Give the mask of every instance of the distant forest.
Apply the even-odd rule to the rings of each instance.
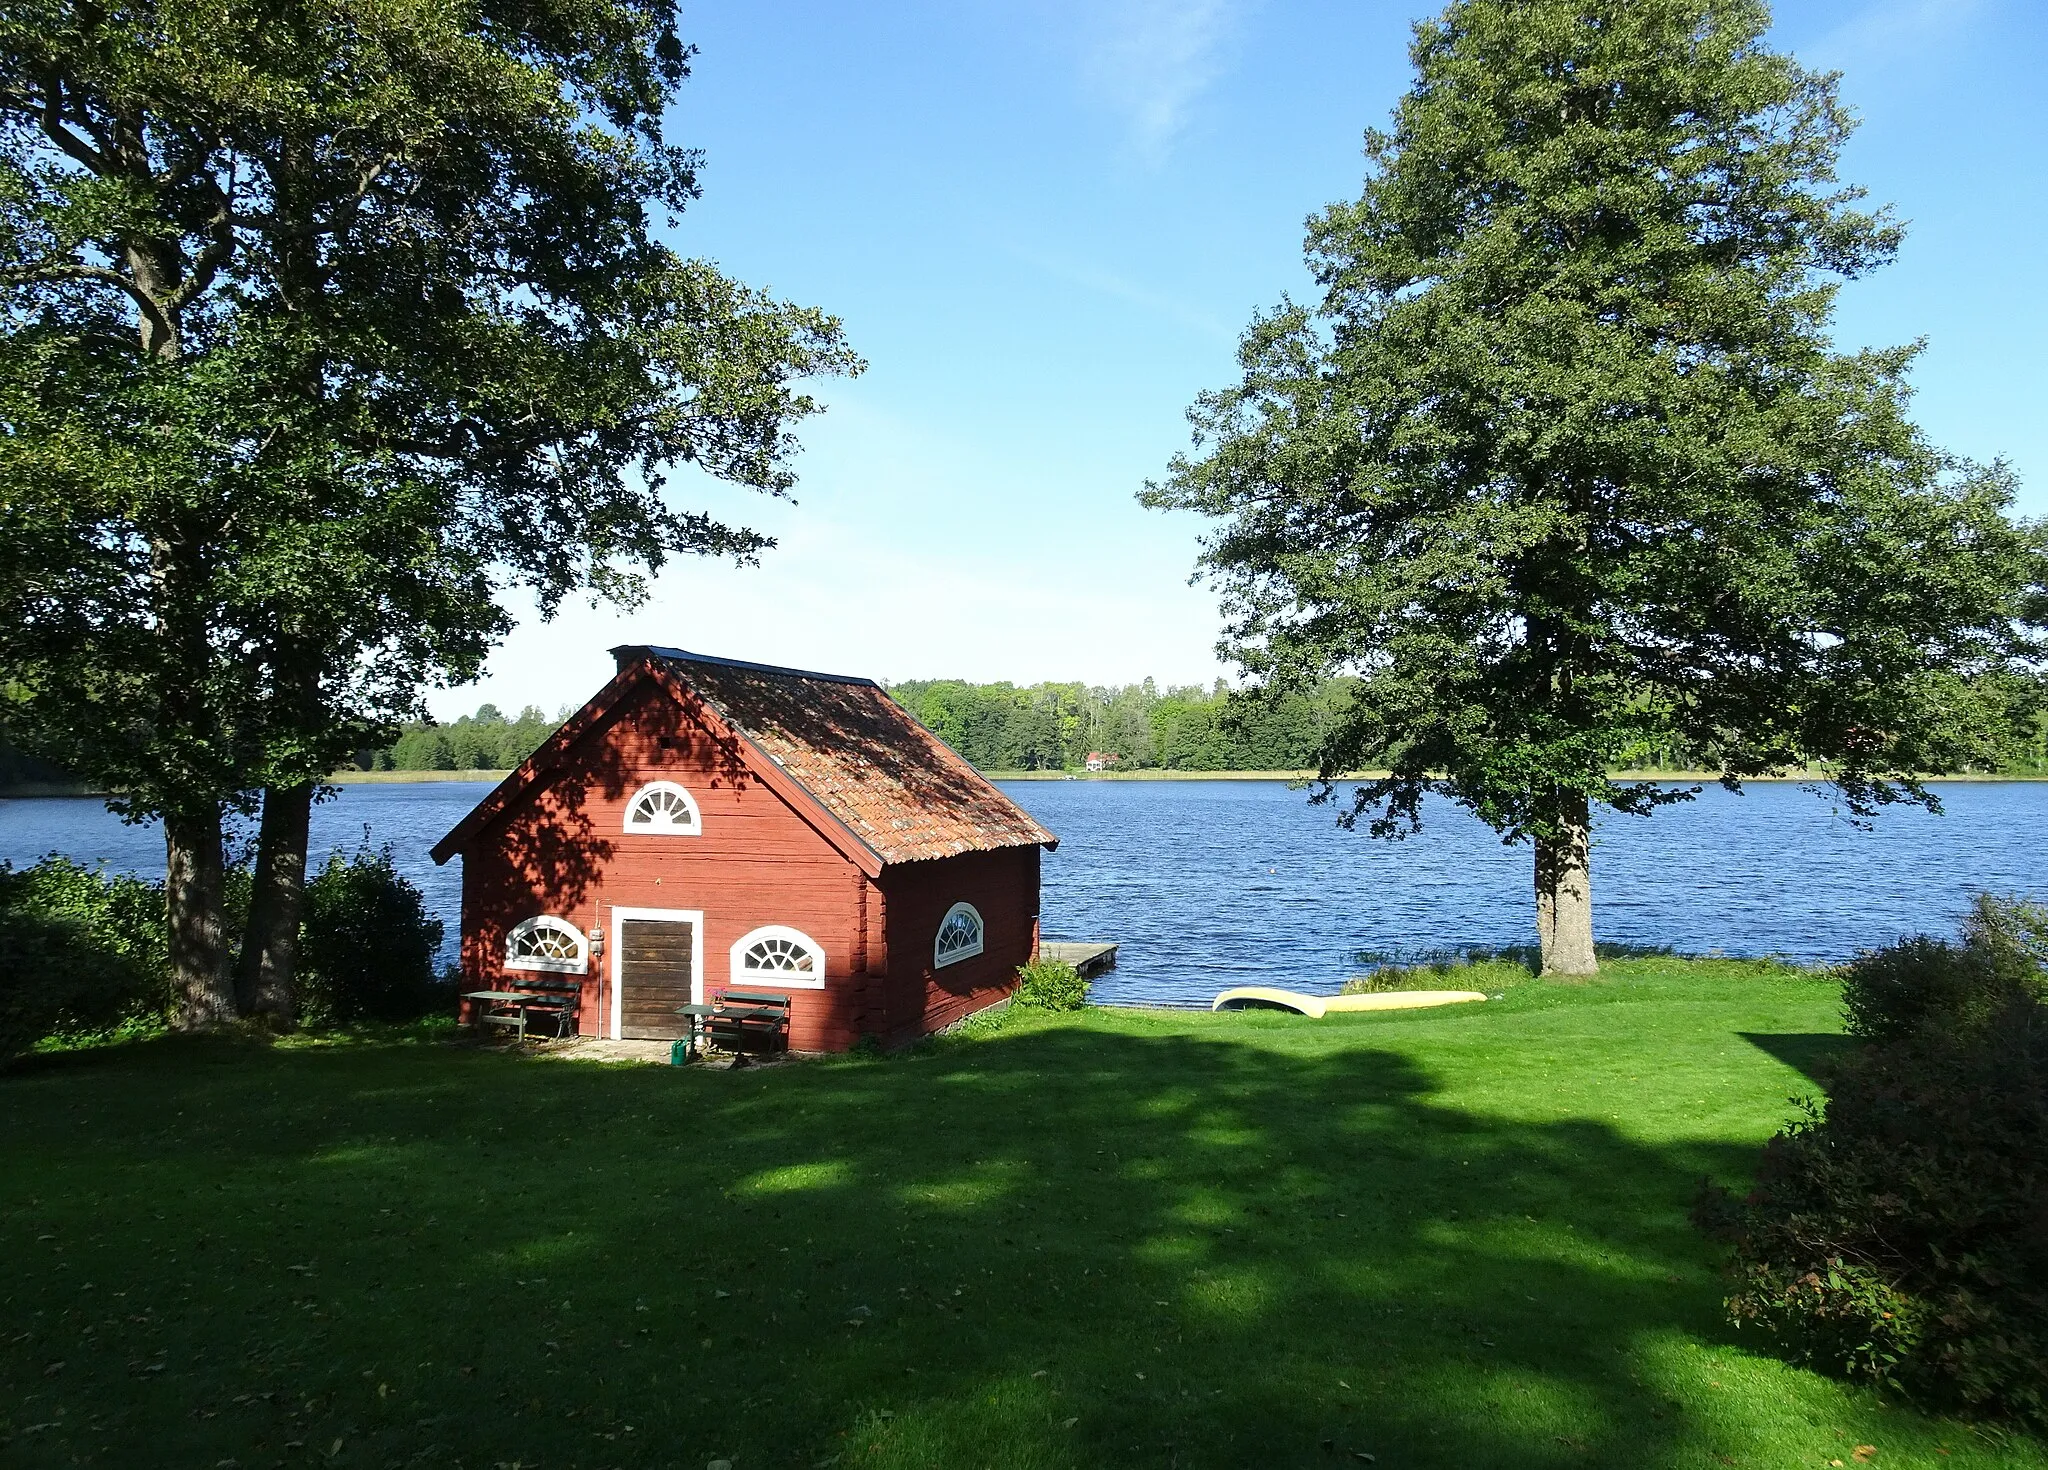
[[[1313,768],[1316,744],[1345,695],[1344,681],[1332,681],[1311,697],[1288,697],[1275,704],[1233,693],[1225,687],[1170,686],[1162,690],[1150,681],[1106,689],[1076,683],[976,684],[958,680],[907,681],[890,687],[891,695],[979,769],[1001,771],[1079,770],[1092,752],[1115,757],[1111,769],[1192,771],[1293,770]],[[552,717],[532,705],[509,717],[495,704],[484,704],[473,714],[445,723],[407,724],[392,744],[359,752],[355,767],[366,771],[501,770],[516,766],[572,713],[567,707]],[[69,781],[68,773],[0,743],[0,790]],[[2048,714],[2033,715],[2033,734],[2002,772],[2017,776],[2048,776]],[[1633,765],[1646,770],[1693,770],[1711,764],[1695,752],[1675,750],[1645,751]]]
[[[529,706],[509,718],[495,704],[485,703],[475,713],[446,724],[420,723],[406,725],[392,745],[359,753],[357,764],[363,770],[449,770],[510,769],[538,747],[573,712],[566,708],[552,719],[536,706]]]
[[[1136,684],[1108,687],[1049,682],[1027,686],[947,680],[905,681],[888,690],[910,713],[981,770],[1003,771],[1079,770],[1092,753],[1112,757],[1114,770],[1242,771],[1312,769],[1319,740],[1347,696],[1347,681],[1331,680],[1311,696],[1288,696],[1274,702],[1235,693],[1223,685],[1157,687],[1150,678]],[[487,703],[475,713],[446,724],[410,724],[391,746],[361,752],[357,765],[366,770],[509,769],[537,747],[570,711],[551,718],[532,705],[511,717]],[[2032,740],[2004,770],[2013,775],[2048,775],[2048,716],[2035,714]],[[1676,748],[1643,751],[1629,764],[1645,770],[1692,770],[1713,765],[1705,754]]]
[[[1299,769],[1313,764],[1313,753],[1342,691],[1335,682],[1313,698],[1292,697],[1272,705],[1235,696],[1222,685],[1159,688],[1150,680],[1111,689],[1072,683],[1044,683],[1027,687],[948,680],[910,681],[888,690],[907,710],[980,769],[1029,771],[1079,769],[1091,753],[1115,756],[1114,769],[1168,769],[1198,771]],[[533,706],[512,717],[488,703],[474,714],[446,724],[409,724],[392,745],[360,753],[357,765],[366,770],[503,769],[515,765],[543,741],[560,723]]]
[[[1094,753],[1113,758],[1114,770],[1161,769],[1194,771],[1289,770],[1312,767],[1320,740],[1346,697],[1343,683],[1334,680],[1312,697],[1290,696],[1273,703],[1237,696],[1219,681],[1212,689],[1172,685],[1161,691],[1150,678],[1138,684],[1096,688],[1077,683],[975,684],[957,680],[910,681],[891,686],[889,691],[906,709],[979,769],[1026,771],[1077,769]]]

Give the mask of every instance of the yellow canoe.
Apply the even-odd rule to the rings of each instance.
[[[1486,1000],[1485,993],[1466,991],[1398,991],[1328,996],[1313,996],[1265,986],[1244,986],[1222,991],[1212,1003],[1212,1011],[1252,1009],[1282,1009],[1318,1019],[1330,1014],[1424,1008]]]

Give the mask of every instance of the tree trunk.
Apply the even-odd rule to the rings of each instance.
[[[278,1030],[291,1030],[296,1022],[295,988],[297,949],[303,905],[313,784],[304,783],[288,787],[270,787],[265,790],[249,913],[237,969],[236,992],[243,1014],[261,1017]]]
[[[1542,975],[1547,976],[1584,976],[1598,973],[1593,937],[1589,855],[1590,821],[1587,799],[1581,794],[1564,796],[1559,806],[1559,837],[1535,841],[1534,876]]]
[[[227,974],[224,942],[223,897],[224,869],[221,816],[217,806],[194,813],[167,814],[164,821],[167,858],[166,895],[170,962],[176,993],[174,1024],[180,1030],[206,1030],[230,1020],[236,1015],[235,999]]]

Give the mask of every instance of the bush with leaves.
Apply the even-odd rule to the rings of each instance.
[[[2044,995],[2044,973],[2048,973],[2048,912],[2036,906],[1979,895],[1964,923],[1960,942],[1917,936],[1859,956],[1840,971],[1849,1034],[1873,1043],[1899,1041],[1928,1030],[1977,1031],[2016,1001]]]
[[[1864,1042],[1835,1072],[1825,1107],[1815,1104],[1766,1146],[1755,1190],[1743,1200],[1713,1187],[1702,1191],[1696,1218],[1734,1246],[1732,1316],[1781,1334],[1806,1361],[1972,1412],[2005,1413],[2048,1424],[2048,998],[2043,998],[2043,940],[2048,914],[2023,904],[1980,901],[1957,944],[1916,938],[1860,957],[1844,973],[1851,1028]]]
[[[48,1039],[75,1040],[127,1030],[161,1027],[169,997],[161,885],[126,876],[110,876],[54,855],[24,870],[0,863],[0,1060],[22,1055]]]
[[[422,893],[397,871],[390,848],[373,851],[365,848],[346,858],[336,852],[307,884],[301,940],[300,1002],[303,1016],[315,1026],[369,1020],[402,1021],[452,1007],[452,995],[436,974],[435,959],[443,938],[444,925],[427,914]]]
[[[1018,969],[1019,982],[1011,1001],[1017,1007],[1054,1012],[1078,1011],[1086,1006],[1088,983],[1070,963],[1052,959],[1035,959]]]

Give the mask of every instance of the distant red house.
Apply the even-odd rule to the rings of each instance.
[[[591,1036],[665,1038],[682,1034],[674,1007],[726,987],[790,994],[792,1048],[840,1051],[866,1035],[893,1044],[939,1029],[1007,995],[1036,945],[1041,851],[1058,841],[870,681],[732,661],[661,647],[614,648],[618,674],[431,851],[436,863],[464,856],[461,956],[466,988],[492,988],[534,973],[581,979],[578,1031]]]
[[[1116,754],[1090,751],[1085,755],[1085,769],[1092,771],[1102,771],[1114,767],[1121,758]]]

